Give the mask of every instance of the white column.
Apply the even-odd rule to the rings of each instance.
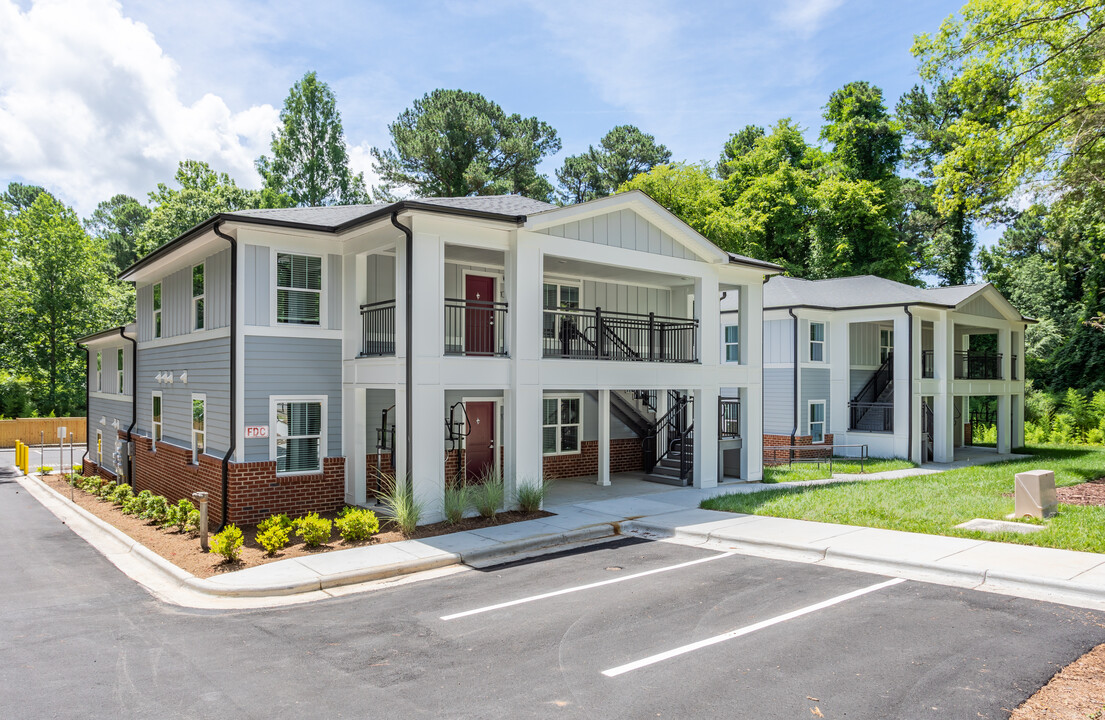
[[[518,243],[515,231],[511,249],[506,254],[506,284],[508,308],[508,345],[511,361],[511,388],[506,394],[505,426],[503,434],[506,460],[505,478],[508,485],[523,481],[537,480],[543,473],[542,437],[541,432],[543,395],[540,380],[543,260],[540,251],[531,243]]]
[[[345,498],[346,504],[363,505],[367,503],[366,482],[367,429],[366,416],[366,394],[364,389],[348,387],[343,391],[343,446],[346,456],[346,477]]]
[[[714,386],[693,390],[694,401],[693,414],[693,486],[701,488],[716,487],[718,476],[718,388]]]
[[[598,393],[598,473],[596,485],[607,486],[611,485],[610,476],[610,389],[600,389]]]
[[[996,422],[997,420],[997,451],[1000,453],[1009,453],[1011,450],[1011,420],[1010,395],[1006,394],[997,396]]]
[[[909,381],[910,354],[908,350],[909,317],[903,312],[894,319],[894,345],[893,370],[894,380],[893,401],[894,405],[893,412],[895,454],[901,458],[912,454],[914,461],[918,457],[910,451],[914,440],[909,434],[910,407],[909,402],[913,389]],[[919,431],[915,426],[914,435]]]
[[[717,366],[720,362],[720,329],[717,323],[720,316],[720,291],[716,275],[707,275],[695,281],[695,313],[700,322],[698,333],[699,343],[699,362],[703,365],[710,365]],[[708,325],[702,321],[707,318],[712,320],[712,324]]]
[[[749,482],[761,481],[763,477],[763,444],[762,405],[763,399],[762,384],[757,383],[741,389],[741,434],[742,438],[741,461],[741,478]]]
[[[950,377],[954,361],[952,353],[954,345],[952,334],[954,325],[948,318],[946,313],[942,313],[942,318],[934,324],[934,350],[933,354],[934,374],[938,386],[934,401],[934,448],[933,457],[935,462],[942,463],[952,462],[954,458],[955,436],[955,404]]]
[[[827,400],[827,424],[826,433],[833,433],[835,444],[846,444],[846,433],[849,428],[850,374],[850,324],[844,319],[835,319],[829,322],[828,353],[830,376],[830,396]]]
[[[1012,448],[1020,448],[1024,446],[1024,418],[1023,395],[1012,395],[1010,400],[1011,410],[1011,442]]]
[[[445,485],[443,425],[444,417],[444,390],[440,380],[440,365],[443,353],[444,293],[444,245],[440,236],[419,232],[415,223],[414,236],[412,304],[413,308],[412,328],[417,328],[413,335],[413,387],[409,389],[413,396],[413,420],[411,428],[413,437],[412,472],[416,497],[425,504],[427,515],[425,522],[434,522],[440,519]]]

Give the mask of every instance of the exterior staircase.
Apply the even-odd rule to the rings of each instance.
[[[891,353],[849,404],[849,429],[853,431],[868,432],[892,432],[894,409],[893,405],[894,389],[893,366],[893,354]]]

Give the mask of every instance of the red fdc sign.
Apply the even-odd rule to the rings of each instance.
[[[245,426],[245,438],[249,439],[252,438],[267,438],[269,434],[269,429],[267,425]]]

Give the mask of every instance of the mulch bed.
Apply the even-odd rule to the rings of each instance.
[[[1012,713],[1011,720],[1091,720],[1105,717],[1105,644],[1098,646],[1059,672],[1044,686]]]
[[[110,502],[102,500],[68,484],[61,475],[51,475],[43,478],[45,483],[68,499],[71,489],[75,503],[118,529],[184,570],[202,578],[286,559],[344,549],[374,545],[410,539],[422,539],[450,533],[496,526],[554,515],[544,511],[528,513],[517,511],[500,513],[493,519],[469,518],[452,525],[443,522],[419,527],[415,533],[408,537],[396,530],[389,518],[380,517],[380,532],[367,541],[349,543],[340,538],[336,526],[332,528],[330,541],[316,548],[309,548],[293,534],[284,548],[271,558],[255,540],[256,526],[239,526],[245,536],[240,558],[236,563],[226,563],[221,556],[201,551],[197,536],[172,530],[163,530],[143,520],[125,514]],[[336,517],[335,513],[320,515],[332,520]]]
[[[1062,487],[1056,489],[1058,502],[1066,504],[1105,506],[1105,477],[1072,486]]]

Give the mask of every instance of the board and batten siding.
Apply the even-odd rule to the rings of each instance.
[[[206,454],[222,458],[229,446],[229,338],[223,337],[188,343],[141,349],[138,379],[138,432],[148,437],[152,430],[152,393],[159,390],[162,394],[162,440],[184,448],[191,448],[192,416],[192,394],[206,394]],[[173,384],[155,382],[155,376],[163,372],[173,372]],[[180,382],[181,373],[185,371],[189,374],[187,383]]]
[[[162,287],[162,338],[177,337],[194,331],[192,311],[192,269],[197,263],[168,274],[160,280]],[[230,249],[204,257],[205,271],[204,289],[205,293],[205,329],[210,330],[228,326],[230,313]],[[158,280],[136,287],[136,316],[139,342],[154,340],[153,301],[153,286]]]
[[[789,434],[793,428],[793,370],[785,368],[764,368],[763,373],[763,415],[764,432],[774,434]]]
[[[95,348],[89,348],[88,357],[88,387],[93,392],[97,392],[96,377],[96,361],[97,353],[102,353],[101,374],[101,384],[99,392],[129,396],[133,391],[132,363],[133,355],[133,346],[129,341],[124,344],[112,346],[102,346]],[[122,390],[118,387],[118,350],[121,346],[124,352],[123,366],[124,386]]]
[[[854,400],[857,395],[871,379],[877,371],[869,369],[851,369],[849,377],[849,398]]]
[[[581,306],[585,309],[601,308],[605,311],[644,314],[652,312],[658,315],[668,316],[672,315],[671,298],[672,294],[669,290],[595,281],[585,279],[582,283]]]
[[[364,303],[370,303],[396,299],[396,280],[395,269],[396,259],[393,255],[379,254],[374,254],[366,257],[367,272],[366,276],[367,286],[367,293]]]
[[[388,427],[395,425],[397,416],[394,409],[395,401],[395,391],[388,389],[368,389],[365,391],[367,448],[369,454],[375,454],[378,440],[377,431],[380,427],[384,409],[392,408],[388,414]]]
[[[444,269],[445,284],[444,293],[444,298],[464,299],[466,290],[465,285],[465,273],[488,276],[496,276],[497,292],[498,296],[492,301],[505,301],[505,284],[503,280],[503,268],[446,262]]]
[[[341,341],[306,338],[246,336],[244,358],[245,367],[244,418],[246,425],[270,425],[270,400],[271,396],[323,395],[327,396],[327,442],[326,455],[332,457],[341,456],[342,430],[342,384]],[[257,439],[243,439],[246,462],[273,460],[269,455],[269,438]],[[275,428],[269,427],[270,433],[275,433]]]
[[[248,326],[267,326],[271,325],[272,305],[275,301],[272,266],[275,261],[276,252],[266,246],[245,244],[241,246],[243,269],[244,324]],[[323,254],[323,284],[320,310],[325,307],[328,320],[327,329],[341,329],[342,317],[342,256],[335,254]],[[309,251],[303,250],[301,254],[312,255]]]
[[[1004,317],[990,301],[984,297],[977,297],[972,299],[959,309],[959,312],[967,314],[992,318],[1001,319]]]
[[[625,209],[559,225],[539,231],[544,234],[614,247],[620,247],[664,256],[696,260],[700,259],[695,254],[658,227],[631,210]]]
[[[794,334],[793,320],[789,319],[766,320],[763,324],[763,363],[768,364],[793,364],[794,358]]]
[[[830,393],[830,370],[826,368],[803,368],[800,374],[800,381],[799,430],[800,434],[808,434],[809,400],[824,400],[826,404],[825,433],[832,433],[829,424],[831,406]]]
[[[849,336],[850,366],[855,367],[877,367],[882,364],[879,359],[880,345],[879,334],[880,324],[868,322],[850,323]]]

